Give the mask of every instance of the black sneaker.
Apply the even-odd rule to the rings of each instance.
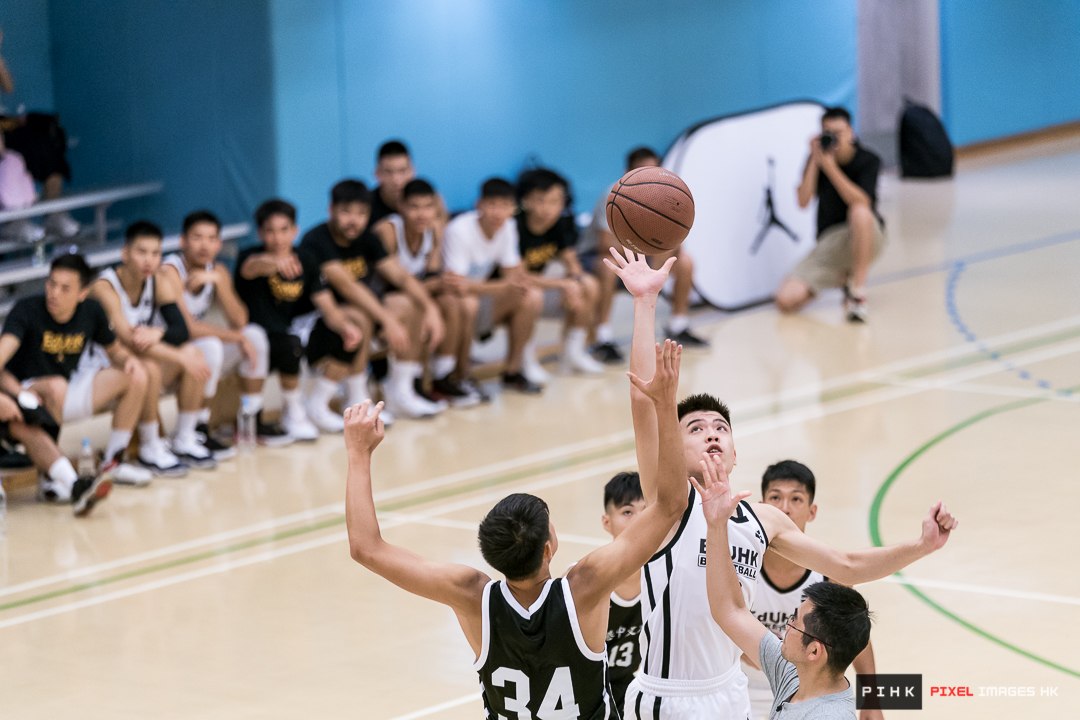
[[[414,379],[414,389],[417,395],[428,402],[433,403],[438,403],[443,400],[445,400],[444,404],[449,402],[449,398],[444,398],[437,396],[435,392],[428,392],[423,386],[422,380],[419,378]]]
[[[196,428],[197,435],[202,443],[211,453],[216,461],[221,461],[232,457],[236,455],[237,451],[235,447],[222,442],[212,435],[206,423],[200,423]]]
[[[530,381],[520,372],[510,374],[504,372],[502,375],[502,381],[504,388],[514,390],[525,394],[538,395],[542,393],[544,389],[542,385]]]
[[[295,440],[284,428],[281,423],[277,421],[269,422],[263,422],[261,409],[256,416],[256,429],[257,443],[262,446],[269,447],[281,447],[289,445]]]
[[[27,455],[9,449],[0,443],[0,469],[23,469],[33,467],[33,462]]]
[[[865,324],[868,318],[866,298],[854,295],[848,286],[843,287],[844,297],[843,303],[847,321],[851,323]]]
[[[670,339],[686,348],[707,348],[710,346],[709,342],[691,333],[689,329],[686,329],[677,334],[667,334]]]
[[[462,387],[471,393],[475,393],[480,400],[481,403],[490,403],[493,399],[492,394],[484,388],[484,386],[472,378],[467,378],[460,383]]]
[[[101,474],[95,477],[81,477],[76,480],[72,488],[71,495],[74,515],[81,518],[87,516],[96,504],[107,497],[112,488],[112,481],[107,474]]]
[[[597,360],[606,364],[622,364],[625,360],[624,356],[617,346],[612,342],[597,343],[592,349],[592,353]]]
[[[468,407],[479,404],[481,400],[480,394],[472,391],[462,383],[452,380],[448,375],[447,377],[433,381],[432,388],[432,396],[444,398],[452,407]]]

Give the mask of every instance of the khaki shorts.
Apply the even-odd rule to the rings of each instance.
[[[846,222],[828,228],[820,235],[816,246],[793,270],[791,275],[805,283],[815,293],[830,288],[844,287],[848,284],[853,265],[851,228]],[[876,221],[871,261],[877,260],[885,246],[885,237],[882,223]]]

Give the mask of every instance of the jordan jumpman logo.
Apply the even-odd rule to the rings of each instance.
[[[752,255],[757,253],[770,230],[775,226],[789,236],[793,242],[798,243],[800,238],[784,224],[776,215],[772,192],[772,187],[775,181],[774,158],[768,157],[769,181],[765,191],[764,214],[766,222],[754,240],[750,251]]]

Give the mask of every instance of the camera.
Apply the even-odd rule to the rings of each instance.
[[[837,136],[832,131],[825,131],[821,134],[820,141],[820,146],[822,150],[827,150],[833,147],[837,144]]]

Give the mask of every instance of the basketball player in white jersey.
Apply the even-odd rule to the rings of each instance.
[[[203,407],[198,413],[196,429],[205,439],[204,443],[219,461],[235,454],[235,448],[222,444],[212,437],[209,430],[210,402],[217,392],[218,382],[222,376],[237,371],[240,377],[242,405],[256,415],[256,431],[259,444],[271,447],[287,446],[294,439],[276,422],[262,422],[263,388],[269,369],[269,343],[265,329],[249,321],[249,310],[237,294],[229,269],[215,261],[222,248],[221,223],[211,212],[201,210],[189,214],[183,221],[179,252],[168,255],[163,259],[162,273],[183,287],[183,301],[180,305],[191,336],[191,343],[201,350],[211,370],[211,377],[205,385]],[[216,302],[229,327],[208,323],[207,316]],[[317,430],[315,436],[299,439],[312,440],[317,438]]]
[[[739,666],[741,651],[720,629],[709,612],[705,578],[707,524],[697,492],[688,485],[689,503],[682,521],[671,526],[663,548],[643,569],[643,609],[647,647],[643,670],[628,689],[625,710],[627,718],[682,719],[712,718],[744,720],[751,715],[745,677]],[[811,568],[845,585],[866,582],[892,574],[931,551],[922,539],[889,547],[840,552],[807,536],[781,511],[767,504],[741,502],[728,522],[729,555],[741,579],[746,606],[753,606],[763,553],[768,547],[794,563]],[[634,297],[635,313],[630,369],[638,376],[651,377],[654,359],[644,353],[655,337],[655,308],[659,292],[667,278],[669,265],[654,271],[642,254],[611,252],[614,262],[604,259]],[[687,467],[692,477],[700,478],[700,459],[704,453],[719,458],[728,473],[735,467],[736,457],[729,412],[722,403],[708,395],[694,395],[678,404]],[[651,444],[656,420],[645,398],[631,388],[638,463],[646,502],[651,504],[655,490],[652,482],[657,454]],[[938,522],[952,522],[947,512]]]
[[[772,551],[765,551],[755,600],[751,610],[759,622],[779,638],[783,638],[796,611],[805,599],[805,588],[828,579],[820,573],[798,566]],[[814,503],[816,481],[811,469],[793,460],[784,460],[768,467],[763,475],[761,485],[762,501],[781,510],[804,532],[807,523],[815,520],[817,507]],[[743,671],[747,676],[752,713],[755,720],[768,717],[774,707],[772,691],[766,676],[757,666],[755,657],[753,664],[748,664],[748,657],[743,655]],[[868,640],[866,648],[855,658],[852,666],[856,674],[876,674],[872,645]],[[863,708],[860,712],[860,720],[879,720],[883,717],[880,709]]]
[[[139,462],[157,475],[172,477],[186,475],[187,466],[211,470],[217,462],[197,436],[195,429],[206,383],[212,374],[201,351],[189,343],[189,331],[178,304],[182,299],[182,287],[174,279],[163,274],[161,267],[162,233],[158,227],[146,221],[137,221],[127,228],[120,266],[102,271],[92,287],[92,296],[102,305],[119,340],[144,361],[148,374],[148,386],[139,425]],[[159,404],[162,388],[178,385],[177,394],[180,421],[170,452],[159,436]]]
[[[451,377],[465,344],[471,349],[471,338],[464,336],[467,323],[463,299],[464,281],[455,274],[443,274],[442,243],[445,224],[439,217],[439,198],[431,184],[424,179],[412,179],[404,187],[399,205],[400,213],[391,214],[373,226],[373,231],[381,240],[389,255],[397,257],[399,263],[408,273],[422,282],[440,310],[444,325],[444,334],[431,365],[432,381],[432,395],[429,399],[437,402],[442,400],[455,407],[467,407],[480,403],[480,394]],[[419,377],[415,382],[417,393],[424,395]]]
[[[551,576],[550,563],[559,543],[545,503],[533,495],[513,494],[498,503],[479,525],[479,544],[484,559],[507,579],[493,581],[485,572],[463,565],[428,560],[382,540],[371,489],[371,456],[384,434],[378,415],[381,404],[369,416],[370,400],[347,410],[345,438],[349,461],[346,515],[352,558],[405,590],[452,607],[475,656],[488,718],[550,718],[599,720],[619,716],[607,691],[605,642],[611,594],[656,551],[668,528],[682,515],[685,507],[685,470],[675,406],[681,348],[669,342],[655,350],[657,372],[648,384],[631,375],[631,381],[655,404],[657,438],[649,438],[660,454],[652,469],[659,477],[649,479],[656,498],[612,543],[594,550],[557,579]]]

